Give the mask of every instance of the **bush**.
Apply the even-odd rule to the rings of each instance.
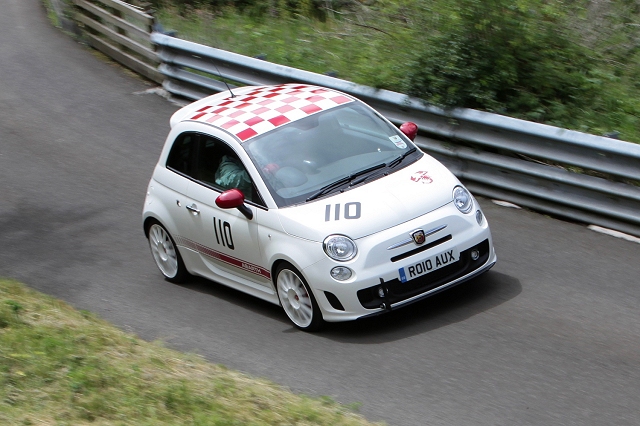
[[[423,52],[419,52],[407,82],[407,92],[430,103],[445,107],[464,107],[492,111],[507,114],[519,113],[529,119],[540,121],[551,119],[563,121],[571,118],[567,106],[577,107],[588,104],[598,92],[602,81],[593,77],[596,61],[589,56],[584,48],[572,42],[563,25],[564,15],[558,9],[534,7],[540,2],[503,0],[462,0],[458,15],[450,17],[444,30],[430,39]]]
[[[264,55],[272,62],[322,73],[335,70],[340,78],[371,86],[410,94],[442,107],[468,107],[595,134],[618,133],[623,140],[640,141],[640,5],[637,0],[615,0],[596,2],[588,0],[461,0],[457,2],[441,0],[202,0],[152,0],[168,5],[156,15],[183,38],[250,56]],[[327,18],[324,23],[313,19],[316,13]],[[184,10],[175,12],[180,4]]]
[[[166,5],[176,6],[182,15],[189,9],[200,8],[209,8],[213,10],[220,10],[227,7],[232,7],[241,12],[256,17],[262,17],[267,15],[284,17],[299,15],[324,21],[327,16],[327,9],[340,9],[345,2],[341,0],[273,0],[267,1],[261,0],[150,0],[157,8]]]

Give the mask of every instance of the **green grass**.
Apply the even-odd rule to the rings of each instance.
[[[460,12],[455,4],[439,0],[424,1],[404,0],[395,2],[379,0],[371,2],[353,2],[351,9],[329,14],[325,21],[284,13],[255,15],[250,13],[243,14],[233,8],[211,9],[176,8],[167,1],[160,3],[155,16],[165,28],[177,30],[178,37],[249,56],[265,55],[268,61],[320,73],[335,72],[339,78],[370,86],[408,93],[412,88],[408,77],[416,67],[418,55],[427,55],[438,35],[446,33],[457,20]],[[640,143],[640,11],[628,2],[614,1],[602,5],[580,0],[569,3],[549,2],[568,18],[560,21],[567,25],[559,30],[573,38],[574,43],[586,48],[595,59],[595,68],[590,71],[588,83],[599,87],[600,94],[583,103],[551,100],[545,109],[492,111],[516,117],[599,135],[618,131],[621,139]],[[602,11],[594,7],[608,7]]]
[[[380,57],[380,52],[389,52],[397,43],[410,42],[408,32],[397,29],[393,36],[374,36],[378,31],[357,26],[347,22],[328,21],[322,22],[303,17],[257,17],[242,15],[231,9],[226,9],[222,14],[215,14],[206,10],[194,10],[182,17],[174,7],[160,8],[155,15],[165,28],[178,30],[178,37],[211,46],[253,57],[265,54],[268,61],[320,73],[337,73],[338,77],[362,84],[391,87],[399,85],[400,81],[393,83],[386,78],[391,76],[388,61]],[[394,52],[394,60],[401,69],[409,62],[411,52],[404,49]]]
[[[161,343],[149,343],[123,332],[89,312],[76,310],[61,301],[38,293],[15,281],[0,279],[0,425],[30,425],[45,424],[68,425],[173,425],[178,424],[203,425],[370,425],[363,418],[328,398],[314,398],[296,395],[268,381],[255,379],[218,365],[211,364],[196,355],[183,354],[163,347]]]
[[[42,3],[44,7],[47,14],[47,17],[52,24],[56,27],[60,28],[61,26],[60,18],[56,13],[52,3],[52,0],[42,0]]]

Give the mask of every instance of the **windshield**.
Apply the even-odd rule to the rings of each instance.
[[[249,141],[243,144],[279,207],[283,207],[313,199],[346,185],[364,182],[368,176],[380,175],[384,172],[390,172],[403,168],[398,165],[400,157],[408,153],[412,160],[421,156],[420,151],[409,153],[415,147],[409,139],[396,128],[388,123],[367,107],[357,102],[347,104],[298,120]],[[405,160],[407,164],[414,161]]]

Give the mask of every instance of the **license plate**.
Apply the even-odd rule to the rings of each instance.
[[[419,262],[399,269],[399,280],[404,283],[449,265],[458,261],[460,256],[458,249],[454,247],[451,249],[430,257]]]

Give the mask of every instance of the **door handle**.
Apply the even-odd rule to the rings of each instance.
[[[192,214],[197,215],[200,213],[200,210],[198,209],[196,204],[194,202],[194,204],[186,206],[186,207]]]

